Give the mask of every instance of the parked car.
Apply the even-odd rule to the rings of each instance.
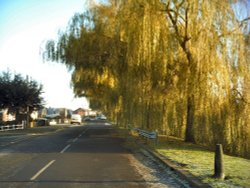
[[[40,118],[36,120],[36,126],[49,126],[49,122],[48,119],[44,118]]]
[[[87,117],[84,117],[83,121],[91,121],[91,118],[89,116],[85,116]]]
[[[56,119],[50,119],[49,121],[49,125],[56,125],[57,123]]]
[[[104,120],[102,121],[107,120],[106,116],[102,115],[101,115],[95,118],[98,120]]]
[[[102,115],[100,116],[100,120],[107,120],[106,116]]]
[[[81,119],[82,121],[81,115],[77,114],[72,114],[71,117],[71,124],[81,124]]]

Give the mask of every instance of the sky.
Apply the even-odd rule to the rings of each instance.
[[[79,107],[88,108],[88,103],[85,98],[75,99],[72,88],[70,86],[71,74],[63,64],[52,62],[44,62],[40,53],[41,47],[48,39],[56,39],[58,31],[65,29],[70,18],[77,12],[84,12],[84,0],[0,0],[0,72],[9,70],[15,73],[19,73],[24,76],[29,75],[32,79],[37,81],[43,85],[44,91],[43,96],[46,102],[46,107],[66,107],[74,110]],[[246,0],[245,2],[250,8],[250,0]],[[243,10],[241,9],[240,13],[244,12],[247,13],[249,9]]]
[[[63,64],[52,62],[44,62],[40,53],[42,45],[49,39],[56,39],[58,31],[65,29],[70,18],[77,12],[84,12],[84,0],[0,0],[0,72],[9,70],[13,73],[22,74],[25,78],[27,74],[32,79],[43,85],[43,96],[46,102],[46,107],[52,107],[57,108],[64,107],[74,110],[80,107],[84,108],[88,108],[88,101],[84,98],[74,98],[73,90],[70,86],[71,74]]]

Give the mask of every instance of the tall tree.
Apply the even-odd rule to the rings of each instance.
[[[42,90],[42,85],[39,85],[36,81],[32,80],[28,80],[28,78],[24,78],[19,74],[15,74],[13,75],[9,72],[3,72],[0,77],[0,109],[8,109],[9,113],[10,112],[16,113],[17,119],[20,112],[28,111],[27,110],[28,107],[29,109],[30,114],[34,109],[38,109],[42,107],[44,102],[42,96],[41,98]]]
[[[163,1],[155,0],[110,0],[109,3],[92,7],[87,12],[74,16],[69,29],[60,35],[57,41],[48,41],[45,56],[52,60],[59,60],[73,68],[72,83],[76,94],[88,96],[93,105],[100,107],[104,110],[110,109],[122,125],[130,123],[149,129],[160,130],[166,134],[183,138],[189,142],[196,142],[212,146],[215,142],[222,142],[230,152],[239,154],[250,149],[245,143],[248,138],[247,125],[249,106],[243,101],[248,101],[249,77],[249,70],[246,57],[245,38],[241,28],[230,3],[226,1],[168,0]],[[235,148],[242,148],[237,151],[233,152],[231,145]],[[239,139],[239,135],[244,135],[245,140]]]

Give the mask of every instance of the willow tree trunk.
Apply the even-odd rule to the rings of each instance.
[[[193,127],[194,123],[194,96],[192,93],[191,95],[187,94],[188,95],[187,102],[187,109],[186,124],[185,141],[188,142],[193,142],[194,144],[195,140]]]
[[[186,94],[187,96],[187,107],[186,124],[185,141],[195,143],[194,123],[195,115],[195,90],[196,80],[195,78],[197,73],[196,68],[197,64],[192,55],[192,54],[188,48],[186,46],[187,42],[188,41],[184,42],[182,46],[183,50],[186,55],[188,63],[187,88]]]

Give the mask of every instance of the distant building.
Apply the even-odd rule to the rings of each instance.
[[[41,118],[46,118],[50,120],[51,121],[56,121],[56,123],[63,123],[68,122],[68,118],[69,120],[72,113],[72,111],[66,108],[54,108],[48,107],[50,108],[44,108],[40,110],[39,111],[38,117]]]
[[[70,110],[66,108],[57,108],[56,110],[59,115],[60,113],[60,115],[63,119],[68,118],[70,118],[71,114],[71,110]]]
[[[48,109],[47,107],[47,114],[45,115],[57,114],[58,112],[57,108],[53,108],[49,107]]]
[[[33,111],[30,115],[30,117],[34,120],[38,118],[38,113],[39,115],[38,111],[34,110],[36,111]]]
[[[98,112],[96,111],[90,110],[88,114],[88,115],[93,116],[97,116],[98,114]]]
[[[4,110],[0,110],[0,121],[4,121],[4,122],[8,121],[12,121],[16,119],[14,118],[16,118],[14,114],[8,113],[8,109],[2,109]]]
[[[48,113],[48,112],[47,108],[43,108],[39,110],[38,113],[38,117],[41,118],[45,117]]]
[[[73,110],[73,114],[78,114],[82,116],[86,116],[89,115],[90,111],[89,109],[78,108],[78,110],[77,108],[74,112]]]

